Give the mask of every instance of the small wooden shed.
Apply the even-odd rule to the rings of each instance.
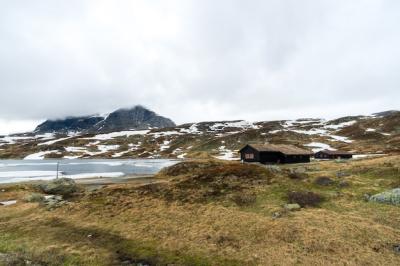
[[[354,154],[348,153],[350,152],[335,150],[337,151],[327,150],[323,150],[314,154],[314,158],[317,159],[351,159],[353,155]]]
[[[239,151],[241,155],[241,160],[247,162],[259,162],[264,164],[271,163],[275,164],[294,163],[305,163],[310,162],[310,158],[312,154],[310,151],[303,149],[290,145],[264,144],[248,144]]]

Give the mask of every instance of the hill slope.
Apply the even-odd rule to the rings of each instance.
[[[4,137],[0,139],[0,158],[22,158],[31,155],[27,158],[126,158],[188,158],[213,156],[224,159],[232,159],[237,158],[237,150],[247,143],[253,142],[280,144],[289,144],[315,151],[323,149],[340,149],[360,154],[371,153],[400,153],[400,112],[387,112],[369,116],[361,116],[345,117],[328,121],[321,119],[306,119],[256,122],[238,121],[227,121],[192,123],[164,128],[155,128],[140,130],[122,129],[123,121],[131,112],[122,111],[111,115],[93,127],[97,129],[92,131],[88,130],[74,134],[62,133],[50,133],[42,134],[37,132]],[[150,116],[150,120],[144,112],[140,121],[150,121],[158,126],[158,117]],[[147,127],[147,122],[140,124],[135,123],[135,128],[142,129]],[[108,126],[108,119],[117,121],[114,127]],[[105,132],[114,131],[109,133],[101,133],[100,125],[104,126]],[[164,126],[173,125],[170,121]]]

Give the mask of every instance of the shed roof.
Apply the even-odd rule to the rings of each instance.
[[[352,153],[346,151],[334,150],[336,151],[330,150],[323,150],[316,153],[324,153],[330,155],[352,155]]]
[[[255,149],[260,152],[280,152],[287,155],[311,155],[312,153],[313,152],[307,150],[296,147],[291,145],[275,144],[249,144],[245,146],[249,146]]]

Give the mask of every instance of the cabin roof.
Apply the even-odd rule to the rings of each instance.
[[[245,146],[249,146],[260,152],[280,152],[287,155],[311,155],[312,153],[310,151],[296,147],[291,145],[277,144],[249,144]]]
[[[324,153],[330,155],[352,155],[352,153],[346,151],[334,150],[336,151],[330,150],[323,150],[316,153]]]

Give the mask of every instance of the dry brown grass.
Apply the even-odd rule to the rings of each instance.
[[[154,264],[173,263],[180,265],[353,265],[400,265],[400,255],[393,252],[393,245],[400,242],[400,207],[363,202],[361,195],[377,181],[369,177],[370,172],[357,173],[365,167],[383,174],[379,178],[385,180],[372,189],[383,190],[393,177],[384,169],[396,167],[400,161],[399,156],[361,161],[354,161],[341,164],[333,162],[322,162],[309,165],[310,180],[293,180],[284,176],[275,176],[272,183],[251,184],[247,189],[257,194],[257,204],[253,207],[230,205],[218,200],[204,203],[184,202],[177,200],[169,200],[149,194],[144,195],[136,193],[138,186],[129,184],[110,186],[96,193],[87,193],[67,206],[49,213],[35,204],[20,203],[14,206],[2,208],[0,214],[0,252],[15,250],[22,247],[31,254],[57,254],[57,258],[69,265],[118,265],[123,258],[140,259]],[[268,210],[279,210],[284,200],[282,196],[291,188],[316,190],[329,198],[320,208],[306,208],[274,220]],[[313,177],[323,175],[331,176],[338,170],[350,172],[346,178],[352,182],[352,186],[341,191],[341,197],[329,196],[338,188],[314,186]],[[168,180],[185,178],[186,174],[179,169],[179,175],[164,178]],[[239,171],[242,167],[228,163],[227,167]],[[221,174],[216,170],[212,176]],[[201,170],[190,170],[201,174]]]

